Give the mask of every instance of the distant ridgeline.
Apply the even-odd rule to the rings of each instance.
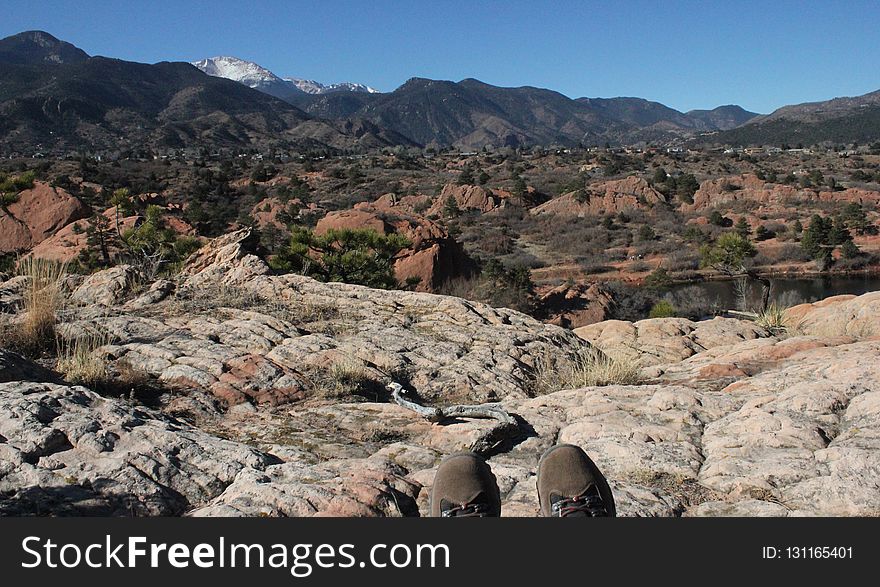
[[[484,147],[557,146],[684,142],[735,145],[834,142],[868,142],[880,139],[880,92],[819,103],[786,107],[763,117],[731,105],[683,113],[656,102],[638,98],[569,98],[555,91],[533,87],[499,88],[470,78],[458,82],[413,78],[392,92],[381,93],[361,83],[324,84],[307,80],[282,78],[256,64],[229,57],[216,57],[191,63],[163,62],[152,65],[90,56],[83,51],[44,32],[30,31],[0,40],[0,148],[3,154],[64,154],[81,149],[187,149],[246,148],[309,151],[363,151],[392,146],[479,149]]]

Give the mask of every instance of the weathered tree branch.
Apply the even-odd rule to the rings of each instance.
[[[397,404],[414,412],[431,422],[440,423],[444,420],[455,418],[468,418],[491,419],[498,421],[495,425],[484,433],[471,445],[471,450],[478,453],[486,453],[498,446],[519,430],[519,425],[516,419],[497,404],[467,405],[455,405],[441,408],[423,406],[405,397],[407,391],[397,382],[392,382],[386,386],[392,392],[392,397]]]
[[[445,419],[460,417],[494,419],[503,424],[516,424],[516,420],[506,411],[496,404],[466,405],[455,405],[442,408],[423,406],[404,397],[406,392],[400,384],[393,382],[386,387],[392,392],[392,396],[396,403],[419,414],[426,419],[433,422],[440,422]]]
[[[753,312],[733,310],[727,310],[726,313],[735,316],[739,316],[753,320],[758,318],[759,316],[757,313]]]

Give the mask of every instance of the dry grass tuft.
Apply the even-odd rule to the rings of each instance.
[[[67,272],[67,264],[30,257],[19,259],[17,266],[17,274],[29,278],[23,295],[24,315],[22,320],[16,323],[8,334],[8,346],[29,356],[34,356],[50,351],[55,340],[55,330],[58,312],[63,302],[60,285],[63,278]]]
[[[61,337],[57,339],[57,360],[55,369],[63,375],[66,381],[72,384],[84,386],[103,395],[124,398],[147,405],[154,405],[155,401],[164,391],[147,373],[133,367],[125,361],[111,362],[103,351],[103,347],[113,342],[111,336],[105,333],[91,331],[74,338],[66,339]]]
[[[346,317],[337,307],[316,303],[304,296],[296,300],[288,300],[277,298],[266,298],[250,289],[218,283],[204,285],[198,288],[179,291],[166,307],[172,314],[214,314],[217,309],[228,308],[245,310],[265,314],[305,328],[310,331],[335,334],[344,330]]]
[[[534,371],[533,388],[534,393],[540,395],[566,389],[573,389],[585,387],[616,385],[635,385],[641,383],[643,378],[637,361],[623,357],[617,357],[603,352],[593,347],[581,348],[573,357],[554,360],[548,360],[546,357],[538,361]]]
[[[102,333],[90,332],[72,339],[64,339],[60,337],[57,340],[57,360],[56,369],[63,374],[66,380],[71,383],[95,389],[106,386],[111,377],[106,358],[100,351],[101,347],[111,343],[109,336]]]
[[[328,370],[317,373],[314,378],[316,397],[324,399],[341,399],[356,396],[377,400],[384,391],[384,387],[377,377],[375,373],[370,370],[359,360],[351,358],[344,358],[333,364]]]

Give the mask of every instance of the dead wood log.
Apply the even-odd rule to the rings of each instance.
[[[498,404],[462,405],[455,405],[443,407],[433,407],[423,406],[411,400],[406,397],[407,392],[401,385],[392,381],[386,388],[392,393],[392,397],[397,404],[418,414],[429,421],[440,424],[445,420],[459,418],[496,419],[496,424],[480,436],[472,445],[470,450],[480,454],[484,454],[496,448],[509,439],[520,430],[518,421]]]
[[[755,320],[760,316],[757,313],[744,311],[732,310],[726,310],[726,313],[731,315],[745,318]]]

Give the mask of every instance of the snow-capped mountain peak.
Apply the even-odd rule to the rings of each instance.
[[[288,77],[283,80],[293,85],[302,91],[309,94],[320,94],[325,86],[317,81]]]
[[[329,91],[345,91],[369,93],[381,93],[380,91],[364,84],[348,82],[343,82],[339,83],[333,84],[327,87]]]
[[[326,85],[313,80],[309,80],[294,78],[285,78],[283,80],[291,83],[304,92],[310,94],[322,94],[345,91],[367,93],[379,93],[379,91],[369,86],[363,84],[348,82],[337,83]]]
[[[253,88],[258,88],[263,85],[281,82],[281,78],[255,63],[228,56],[219,56],[196,61],[191,64],[209,75],[233,80]]]
[[[229,56],[219,56],[192,62],[193,65],[209,75],[226,78],[279,97],[302,92],[309,94],[324,94],[334,92],[345,92],[378,93],[378,90],[363,84],[347,82],[336,83],[327,85],[316,81],[296,78],[281,78],[262,66],[252,62]]]

